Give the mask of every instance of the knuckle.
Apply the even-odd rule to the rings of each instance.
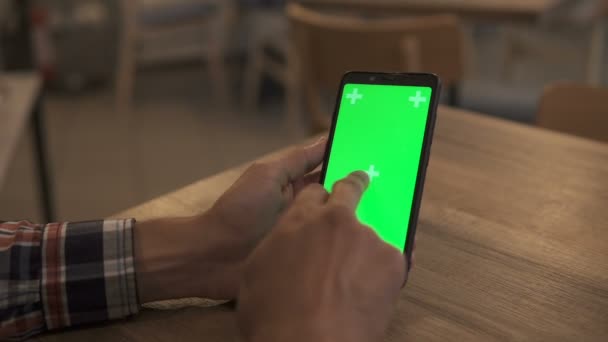
[[[274,171],[273,167],[267,162],[263,161],[256,161],[249,167],[248,171],[258,176],[265,175],[272,175]]]
[[[333,228],[338,221],[337,215],[333,207],[327,207],[322,213],[322,220],[327,223]]]
[[[324,193],[328,192],[326,190],[321,184],[317,183],[313,183],[308,185],[307,185],[305,189],[303,190],[309,191],[315,193]]]
[[[304,147],[300,146],[296,146],[298,147],[294,147],[291,151],[291,154],[294,155],[300,156],[306,154],[307,152],[307,151]]]
[[[256,275],[256,270],[258,267],[258,253],[253,252],[243,263],[242,269],[243,279],[244,281],[249,282],[255,279]]]
[[[261,170],[265,170],[268,166],[267,163],[260,161],[255,161],[250,165],[248,169],[249,171],[258,172]]]
[[[304,157],[306,154],[306,150],[302,147],[294,147],[290,149],[284,154],[284,159],[291,160],[296,160],[301,159],[303,155]]]
[[[301,205],[292,205],[286,212],[279,221],[281,223],[284,221],[293,221],[298,222],[306,218],[306,210],[305,206]]]
[[[328,209],[327,213],[331,219],[338,221],[344,221],[348,219],[355,214],[347,207],[345,205],[339,204],[334,204],[329,206],[328,205]]]
[[[324,221],[330,224],[330,226],[333,226],[336,221],[336,214],[332,208],[328,207],[321,213],[322,219]]]
[[[379,239],[378,235],[377,234],[373,229],[373,228],[369,226],[364,224],[360,224],[360,226],[358,230],[360,235],[367,240],[371,241],[375,241]]]
[[[354,230],[358,223],[354,214],[349,208],[340,204],[335,204],[327,207],[324,213],[324,220],[328,223],[331,230],[335,231]]]
[[[384,259],[386,264],[392,272],[401,274],[405,272],[406,266],[405,255],[395,248],[385,243],[383,250]]]
[[[369,226],[361,224],[361,229],[359,229],[360,235],[370,246],[376,250],[382,262],[383,262],[392,270],[396,270],[400,272],[405,268],[405,257],[403,253],[385,241]]]
[[[309,184],[298,193],[296,199],[296,206],[300,206],[305,205],[307,201],[306,199],[312,197],[320,197],[328,194],[326,189],[322,185],[318,184]]]
[[[371,251],[376,250],[383,247],[383,242],[374,230],[369,226],[360,223],[357,228],[356,233],[358,241],[363,245],[365,245],[367,249]]]
[[[404,266],[405,260],[405,255],[400,251],[396,248],[387,244],[386,245],[386,249],[385,247],[387,258],[388,260],[393,262],[393,263],[401,268]]]

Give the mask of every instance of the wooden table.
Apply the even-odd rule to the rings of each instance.
[[[42,206],[44,213],[44,219],[51,223],[54,218],[51,186],[44,135],[45,135],[43,115],[41,102],[42,90],[42,81],[36,72],[11,72],[9,73],[0,73],[0,188],[3,184],[10,163],[12,162],[17,145],[30,123],[32,124],[36,159],[38,163],[38,172]]]
[[[420,219],[417,247],[417,264],[401,297],[386,341],[480,341],[503,340],[534,341],[608,341],[608,145],[451,109],[440,108]],[[235,341],[237,334],[234,311],[227,306],[211,308],[191,307],[173,311],[145,310],[133,320],[44,336],[42,341]],[[239,175],[245,167],[237,167],[117,215],[142,219],[172,215],[189,215],[205,210]]]
[[[468,18],[478,20],[503,20],[523,22],[535,21],[544,13],[557,4],[560,0],[376,0],[372,1],[366,0],[300,0],[301,3],[321,8],[347,8],[380,11],[422,14],[445,13],[453,13]]]

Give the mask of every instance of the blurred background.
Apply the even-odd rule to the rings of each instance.
[[[443,103],[530,125],[538,125],[597,140],[608,140],[608,112],[604,89],[608,71],[606,0],[304,0],[292,2],[273,0],[0,0],[0,219],[28,219],[35,221],[92,219],[104,217],[326,130],[340,75],[348,70],[437,72],[445,81]],[[553,121],[541,119],[542,106],[562,107],[580,101],[579,111],[566,113]],[[579,120],[587,109],[600,116],[584,116],[584,124],[570,122]],[[584,98],[597,93],[595,99]]]

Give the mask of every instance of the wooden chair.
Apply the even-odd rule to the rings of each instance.
[[[291,89],[294,89],[296,80],[292,76],[290,64],[289,49],[288,23],[283,10],[273,9],[269,10],[262,10],[252,13],[251,18],[253,26],[248,40],[247,63],[244,74],[243,101],[246,108],[251,109],[257,108],[260,94],[263,76],[268,76],[287,90],[287,97],[292,95]],[[293,101],[287,100],[287,111],[294,110],[288,107]]]
[[[129,0],[120,2],[122,9],[122,21],[118,57],[118,63],[116,79],[116,104],[119,109],[128,110],[131,105],[135,80],[137,62],[151,62],[179,58],[201,58],[207,62],[208,69],[216,92],[216,98],[226,102],[228,95],[227,77],[224,65],[226,43],[232,22],[234,8],[231,0]],[[185,32],[190,35],[201,38],[194,44],[183,44],[178,47],[172,46],[168,48],[161,46],[156,47],[154,43],[163,40],[167,42],[183,36]]]
[[[536,121],[538,126],[566,133],[602,141],[608,142],[608,88],[602,88],[572,83],[556,83],[545,88],[541,98]]]
[[[560,64],[570,63],[574,60],[586,60],[585,82],[594,85],[601,85],[604,69],[603,62],[606,45],[606,33],[607,27],[605,22],[608,15],[608,0],[560,0],[555,2],[541,17],[537,26],[523,28],[510,26],[504,28],[502,33],[505,44],[504,59],[501,72],[503,81],[512,81],[515,68],[515,63],[525,55],[529,55],[545,63],[552,63],[554,68],[559,68]],[[573,46],[573,42],[581,45]]]
[[[326,129],[329,125],[329,116],[326,110],[322,109],[319,89],[326,89],[334,93],[343,74],[349,70],[414,72],[419,71],[436,73],[440,76],[445,87],[455,86],[463,79],[465,72],[464,39],[463,30],[459,21],[456,17],[449,15],[428,16],[422,17],[368,19],[354,16],[344,16],[320,13],[291,2],[286,9],[291,25],[298,71],[311,121],[315,129]]]

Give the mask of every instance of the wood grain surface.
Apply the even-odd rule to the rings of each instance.
[[[403,290],[386,341],[608,341],[608,145],[444,107],[440,109],[423,202],[418,233],[416,262],[407,287]],[[238,341],[238,332],[233,310],[226,306],[204,308],[199,306],[170,310],[146,310],[131,320],[42,336],[40,341]],[[244,168],[240,167],[209,178],[117,215],[145,219],[170,215],[189,215],[205,210],[236,179]]]
[[[41,79],[34,73],[0,73],[0,187],[6,175],[9,163],[11,163],[13,155],[19,141],[27,127],[31,117],[32,109],[38,97],[41,85]]]
[[[376,0],[372,1],[366,0],[300,0],[301,3],[312,6],[324,8],[347,9],[357,9],[373,11],[384,11],[392,13],[399,12],[410,14],[451,13],[478,20],[534,21],[541,15],[558,4],[560,0]]]

